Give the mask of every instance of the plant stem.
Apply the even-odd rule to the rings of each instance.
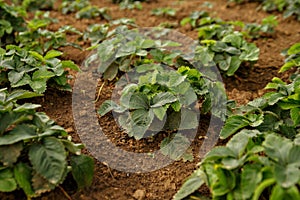
[[[105,84],[105,80],[100,87],[98,91],[97,97],[95,101],[94,100],[95,104],[100,98],[100,95],[103,88]]]
[[[60,186],[58,186],[60,190],[61,190],[68,200],[72,200],[71,196]]]

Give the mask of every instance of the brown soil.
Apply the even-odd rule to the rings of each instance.
[[[96,164],[94,181],[91,187],[81,191],[76,191],[75,182],[69,177],[61,187],[51,192],[44,195],[38,199],[45,200],[58,199],[60,200],[67,199],[63,192],[67,192],[74,200],[95,200],[110,199],[114,200],[145,199],[153,200],[164,199],[162,200],[171,199],[186,178],[192,173],[200,159],[198,156],[193,162],[176,161],[168,166],[156,171],[147,173],[128,173],[122,172],[112,169],[104,163],[95,160]],[[288,74],[278,74],[278,70],[283,63],[284,59],[280,54],[282,50],[297,42],[300,42],[300,23],[293,18],[283,20],[280,14],[274,13],[278,15],[279,23],[275,35],[271,38],[261,38],[254,41],[261,51],[260,60],[252,67],[244,66],[239,69],[234,77],[224,78],[228,95],[230,99],[234,99],[241,104],[260,96],[264,93],[263,87],[275,76],[287,79]],[[258,4],[254,3],[247,3],[242,5],[228,4],[226,0],[215,0],[210,2],[215,6],[211,9],[201,6],[205,0],[179,1],[158,0],[147,3],[143,3],[143,10],[120,10],[118,6],[111,3],[111,0],[91,0],[92,3],[100,7],[108,7],[113,18],[115,19],[123,17],[134,18],[137,24],[142,27],[152,27],[157,26],[163,22],[177,23],[184,17],[188,16],[192,11],[205,9],[217,16],[225,20],[240,20],[246,22],[260,22],[262,18],[268,16],[268,13],[256,10]],[[74,138],[75,142],[80,142],[74,126],[72,111],[72,94],[65,92],[59,92],[55,90],[48,90],[44,96],[35,100],[38,103],[42,104],[42,111],[44,111],[60,125],[64,127]],[[137,142],[123,134],[119,131],[117,126],[112,124],[110,116],[100,119],[100,125],[107,134],[110,140],[117,145],[125,148],[129,151],[138,152],[141,150],[151,152],[151,149],[158,148],[158,143],[154,141],[148,140]],[[60,23],[49,27],[53,30],[57,30],[61,25],[71,25],[82,31],[90,24],[99,23],[105,23],[105,20],[98,19],[88,20],[79,20],[75,19],[74,14],[63,15],[56,9],[51,12],[51,16],[59,19]],[[79,66],[84,60],[89,53],[70,47],[63,47],[64,58],[74,60]],[[208,116],[203,116],[201,121],[196,139],[192,143],[194,153],[198,151],[203,141],[203,137],[198,137],[205,134],[207,129]],[[178,9],[176,17],[158,17],[150,15],[150,10],[159,7],[170,7]],[[18,199],[26,199],[20,191],[14,193],[0,194],[0,199],[7,200]],[[187,26],[183,27],[178,27],[175,29],[197,40],[197,31]],[[106,86],[98,103],[100,103],[110,96],[111,86]],[[205,195],[209,195],[209,191],[205,188],[201,188],[200,192]],[[88,47],[88,45],[81,41],[81,45]],[[71,40],[74,40],[74,36],[70,36]]]

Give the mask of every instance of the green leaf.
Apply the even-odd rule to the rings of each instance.
[[[169,156],[171,159],[175,160],[179,160],[184,154],[187,150],[191,143],[188,138],[181,134],[177,133],[174,137],[165,138],[162,142],[160,146],[160,151],[161,151],[163,155]]]
[[[292,142],[288,139],[278,136],[274,134],[271,134],[267,135],[265,140],[262,145],[265,147],[265,151],[266,155],[267,155],[274,160],[277,161],[282,164],[286,163],[287,158],[288,160],[289,153],[292,148]]]
[[[252,200],[259,200],[261,193],[267,188],[276,183],[275,179],[273,178],[269,178],[264,180],[256,187]]]
[[[287,189],[282,188],[281,186],[277,184],[273,189],[270,196],[270,200],[296,200],[300,199],[300,196],[298,188],[295,186],[292,187]]]
[[[10,145],[24,140],[33,139],[38,137],[36,132],[34,128],[30,126],[24,124],[22,125],[17,125],[13,130],[6,134],[0,137],[0,146],[5,145]]]
[[[293,120],[294,124],[294,126],[296,126],[300,124],[300,107],[295,107],[297,108],[292,108],[290,111],[291,119]]]
[[[222,40],[222,42],[230,43],[233,46],[239,48],[243,45],[242,44],[243,39],[241,34],[234,33],[232,34],[226,35]]]
[[[76,155],[80,155],[81,153],[81,149],[85,148],[84,147],[84,145],[82,144],[76,144],[71,141],[67,140],[61,139],[61,141],[64,145],[67,150],[71,153],[75,154]]]
[[[249,123],[245,117],[244,116],[240,116],[236,115],[237,116],[232,116],[227,119],[224,126],[221,131],[220,136],[221,139],[225,139],[227,138],[242,128],[243,128],[249,125]]]
[[[181,109],[181,116],[180,123],[179,130],[189,129],[193,129],[198,127],[199,123],[198,119],[197,112],[187,109]]]
[[[158,119],[162,121],[164,118],[166,114],[167,108],[165,107],[159,107],[155,108],[152,108],[152,110],[155,115]]]
[[[29,110],[33,110],[42,106],[38,104],[26,103],[22,105],[17,107],[12,111],[17,112],[23,112]]]
[[[109,112],[113,110],[114,110],[118,111],[119,109],[119,107],[114,101],[110,100],[106,100],[105,102],[101,104],[100,108],[98,110],[98,115],[99,113],[102,117],[103,116]]]
[[[279,73],[282,73],[294,67],[295,65],[295,63],[291,61],[289,62],[287,62],[280,68]]]
[[[288,49],[288,55],[291,55],[300,53],[300,43],[297,43],[293,45]]]
[[[23,149],[23,144],[20,142],[15,144],[9,145],[0,146],[0,160],[3,164],[5,166],[12,166],[18,159],[21,154],[21,152]]]
[[[62,55],[63,53],[59,51],[55,50],[51,50],[49,51],[48,51],[44,57],[44,59],[48,60],[54,58],[55,58]]]
[[[80,69],[73,61],[69,60],[63,60],[65,61],[61,61],[62,66],[65,70],[65,68],[69,68],[76,71],[80,71]]]
[[[52,184],[56,185],[57,184],[61,181],[62,177],[64,174],[65,169],[67,166],[66,158],[66,154],[64,146],[58,139],[52,137],[48,137],[43,139],[41,143],[32,145],[29,150],[29,158],[31,162],[34,169],[41,175],[45,178]]]
[[[30,86],[33,90],[33,91],[38,93],[41,94],[45,92],[47,87],[47,80],[45,79],[39,79],[35,80],[29,83],[31,84],[29,84]]]
[[[177,192],[173,198],[175,200],[179,200],[183,199],[191,194],[201,187],[205,182],[205,178],[206,176],[204,172],[200,170],[197,170],[187,179],[181,187],[179,191]]]
[[[72,156],[71,158],[72,174],[76,182],[79,189],[83,189],[82,188],[91,186],[93,178],[94,172],[94,160],[90,157],[86,155],[81,155],[77,156]]]
[[[117,64],[116,63],[112,63],[106,70],[103,75],[103,77],[106,81],[107,80],[111,81],[116,78],[119,68]]]
[[[206,154],[204,159],[203,162],[206,162],[211,160],[213,161],[223,158],[230,157],[234,158],[236,157],[236,153],[234,152],[230,149],[228,147],[220,146],[221,147],[216,147],[214,148]]]
[[[217,168],[216,173],[218,177],[218,181],[213,183],[211,187],[213,196],[216,197],[225,195],[225,194],[230,192],[236,185],[236,178],[234,173],[235,172],[220,168]]]
[[[34,194],[34,192],[31,185],[31,181],[32,177],[31,172],[32,174],[31,169],[28,164],[27,164],[20,162],[14,167],[14,176],[19,186],[20,187],[21,187],[27,196],[33,196]]]
[[[239,189],[238,193],[240,194],[239,198],[236,197],[235,199],[250,199],[254,192],[257,186],[257,184],[261,182],[262,178],[262,174],[260,171],[260,167],[253,165],[244,165],[243,169],[241,173],[241,181],[239,185],[238,184]]]
[[[146,95],[142,93],[135,93],[130,97],[129,104],[129,109],[148,109],[149,107],[149,101]]]
[[[240,66],[242,62],[239,58],[238,56],[232,56],[231,58],[230,65],[227,71],[226,70],[226,75],[231,76],[235,75],[234,74]]]
[[[3,169],[5,170],[0,170],[0,191],[3,192],[11,192],[17,189],[17,184],[14,178],[13,173],[10,169]]]
[[[259,56],[260,51],[259,48],[258,49],[254,43],[249,43],[251,44],[246,45],[244,48],[245,51],[243,51],[239,58],[242,60],[251,61],[257,61]]]
[[[275,164],[274,175],[277,182],[277,183],[281,185],[281,187],[285,188],[289,188],[293,186],[299,181],[300,177],[300,171],[299,166],[294,164],[290,164],[286,165],[287,166],[277,164],[276,166]]]
[[[242,131],[233,136],[230,140],[226,145],[229,148],[234,152],[237,158],[239,158],[244,152],[247,147],[249,140],[249,135],[246,133]]]
[[[168,92],[161,92],[157,94],[156,94],[153,99],[153,105],[150,106],[153,108],[160,107],[170,103],[172,103],[178,100],[172,93]]]
[[[20,72],[16,71],[12,71],[8,72],[8,80],[9,80],[11,84],[15,84],[19,82],[23,77],[25,73],[25,71]]]
[[[30,54],[37,59],[43,62],[45,62],[45,61],[44,57],[37,52],[33,51],[29,51]]]
[[[41,96],[43,95],[39,94],[25,90],[16,90],[12,92],[11,92],[7,98],[6,101],[7,102],[23,99],[31,98],[34,97]]]
[[[32,179],[32,186],[35,193],[35,195],[39,195],[43,193],[48,192],[54,189],[55,187],[55,185],[50,183],[49,181],[39,174],[34,171],[33,174],[34,172]]]
[[[36,71],[35,71],[32,76],[32,80],[35,81],[33,80],[46,79],[50,79],[50,78],[55,76],[55,74],[53,72],[49,71],[48,71],[45,69],[40,69]]]

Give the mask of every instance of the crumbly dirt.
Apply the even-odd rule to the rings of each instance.
[[[193,152],[196,157],[193,162],[177,161],[157,171],[146,173],[127,173],[115,170],[95,159],[95,174],[92,186],[77,192],[74,180],[70,177],[57,189],[36,199],[45,200],[68,199],[64,193],[68,193],[73,200],[141,200],[145,199],[154,200],[164,200],[171,199],[186,178],[192,173],[200,159],[197,152],[201,146],[203,139],[208,127],[209,116],[202,116],[196,139],[192,142]],[[275,76],[288,79],[289,73],[278,74],[278,70],[283,63],[284,59],[280,54],[282,50],[297,42],[300,42],[300,22],[293,18],[283,19],[279,13],[272,13],[278,16],[279,24],[274,35],[270,38],[260,38],[253,41],[261,49],[260,60],[253,66],[242,66],[233,77],[224,77],[224,81],[229,98],[236,100],[240,105],[264,94],[264,86]],[[240,5],[228,4],[226,0],[212,0],[213,8],[202,7],[205,0],[175,1],[159,0],[142,3],[144,10],[120,10],[118,5],[111,4],[111,0],[90,0],[96,6],[109,8],[111,16],[115,19],[124,17],[133,18],[140,27],[154,27],[164,22],[178,24],[181,19],[189,15],[192,11],[201,10],[206,10],[225,20],[240,20],[246,22],[258,22],[270,14],[257,9],[258,3],[248,3]],[[44,96],[33,100],[43,105],[41,111],[45,112],[72,135],[75,141],[80,142],[74,123],[72,109],[72,94],[67,92],[60,92],[51,88]],[[149,151],[158,148],[158,142],[148,140],[137,142],[122,133],[113,121],[110,115],[99,119],[100,125],[108,137],[114,144],[132,152]],[[58,8],[61,1],[57,1],[55,9],[51,11],[51,16],[57,18],[60,22],[49,27],[52,30],[56,30],[63,25],[71,25],[83,32],[89,24],[106,23],[104,19],[85,19],[81,20],[75,19],[74,14],[62,15]],[[64,47],[60,49],[64,52],[63,58],[73,60],[80,66],[90,52],[76,49],[72,47]],[[150,14],[151,9],[160,7],[170,7],[178,9],[176,17],[157,17]],[[0,194],[0,200],[26,199],[21,192]],[[197,39],[197,31],[188,26],[174,28],[194,39]],[[111,96],[112,85],[106,85],[103,89],[98,104]],[[200,188],[199,192],[209,197],[208,188]],[[69,35],[70,42],[76,40],[76,36]],[[85,47],[90,45],[80,40],[79,44]],[[161,140],[164,135],[163,133],[156,137]]]

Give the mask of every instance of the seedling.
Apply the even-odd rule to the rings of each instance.
[[[172,8],[167,8],[168,7],[164,8],[156,8],[151,11],[152,16],[153,15],[160,16],[169,16],[174,17],[176,14],[176,10]]]

